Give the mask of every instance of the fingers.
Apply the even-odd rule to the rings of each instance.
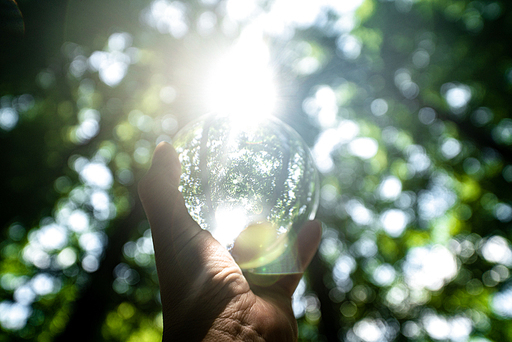
[[[299,260],[300,269],[304,271],[312,260],[318,248],[321,239],[322,231],[320,222],[315,220],[306,222],[301,229],[297,237],[297,253]],[[295,290],[302,276],[302,272],[298,274],[294,274],[288,275],[279,280],[277,284],[283,289],[287,295],[291,296]]]
[[[139,195],[151,227],[156,252],[161,253],[165,250],[168,254],[170,248],[179,248],[180,241],[188,241],[189,238],[197,233],[200,229],[196,222],[190,217],[181,194],[178,190],[181,168],[177,153],[171,145],[167,143],[160,143],[155,150],[151,167],[139,184]]]
[[[301,268],[303,270],[305,270],[311,261],[317,250],[321,239],[322,232],[321,225],[319,221],[308,221],[302,228],[299,234],[297,239]]]

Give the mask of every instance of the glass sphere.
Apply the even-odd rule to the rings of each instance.
[[[276,118],[252,119],[210,114],[202,117],[183,128],[176,136],[173,144],[179,155],[182,171],[179,188],[183,195],[190,215],[204,229],[210,231],[215,238],[230,251],[241,268],[257,274],[291,273],[300,272],[297,255],[293,248],[295,235],[304,222],[314,218],[318,205],[319,179],[311,154],[306,144],[296,131]]]

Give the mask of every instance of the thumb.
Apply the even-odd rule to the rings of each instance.
[[[182,196],[178,189],[181,172],[181,168],[177,153],[173,147],[168,143],[162,142],[156,147],[153,158],[152,164],[148,172],[139,183],[138,189],[140,198],[150,224],[156,253],[169,253],[179,245],[181,241],[187,241],[201,230],[197,223],[191,218],[186,207]]]

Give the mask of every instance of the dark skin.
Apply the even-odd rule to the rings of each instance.
[[[188,213],[181,194],[177,188],[181,171],[180,165],[176,151],[168,143],[160,143],[155,150],[151,168],[139,184],[139,194],[151,226],[155,252],[156,264],[159,278],[163,313],[163,341],[296,341],[298,337],[296,320],[291,307],[291,297],[303,274],[297,273],[278,277],[244,275],[229,252],[213,238],[209,232],[201,229]],[[296,245],[301,269],[305,269],[316,252],[321,236],[321,227],[318,221],[308,221],[298,233]]]

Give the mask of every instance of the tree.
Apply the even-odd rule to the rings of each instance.
[[[347,2],[331,1],[294,3],[278,0],[239,7],[236,1],[69,2],[53,1],[44,4],[27,0],[18,3],[26,27],[23,40],[7,39],[12,49],[2,55],[0,127],[1,155],[7,163],[2,180],[0,216],[3,230],[0,288],[0,321],[5,339],[67,340],[87,324],[84,340],[158,340],[161,331],[157,282],[148,227],[138,203],[135,184],[149,164],[151,152],[158,141],[171,140],[179,128],[209,110],[201,84],[217,60],[235,41],[260,34],[269,46],[271,66],[276,72],[281,100],[277,111],[280,118],[298,131],[310,145],[321,176],[321,197],[318,217],[324,224],[323,240],[318,254],[294,296],[294,309],[298,318],[301,341],[433,341],[499,341],[512,339],[509,278],[512,261],[509,226],[512,219],[511,195],[507,190],[512,179],[511,126],[508,99],[512,90],[510,6],[505,1],[373,1]],[[246,54],[233,69],[249,72],[255,62]],[[8,7],[19,29],[19,14],[8,0]]]

